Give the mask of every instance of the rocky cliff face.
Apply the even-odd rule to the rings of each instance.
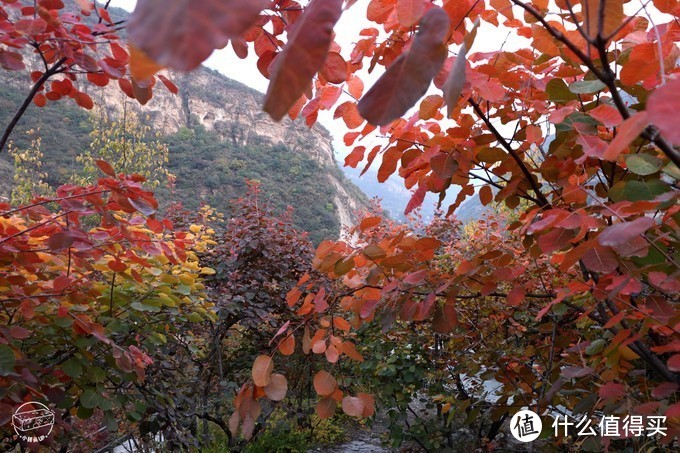
[[[168,76],[179,87],[179,95],[173,95],[160,84],[154,88],[154,97],[143,107],[137,101],[128,99],[115,84],[103,88],[88,86],[87,91],[94,100],[96,105],[103,106],[110,114],[119,117],[128,109],[135,111],[152,129],[166,135],[174,134],[182,128],[190,128],[197,123],[235,145],[246,147],[251,141],[268,142],[273,146],[283,145],[295,152],[305,153],[327,169],[337,169],[329,132],[318,125],[311,128],[300,122],[293,122],[288,117],[279,123],[273,121],[261,109],[262,94],[207,68],[202,68],[190,74],[173,73]],[[343,227],[353,223],[355,211],[364,204],[364,200],[357,197],[355,191],[347,190],[347,181],[341,181],[340,172],[328,171],[328,185],[334,188],[336,195],[333,203],[337,208],[337,215]]]

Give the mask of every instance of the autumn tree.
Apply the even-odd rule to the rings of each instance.
[[[414,192],[407,212],[422,203],[426,192],[458,191],[449,215],[468,197],[479,197],[482,204],[501,203],[517,211],[518,220],[499,225],[498,236],[516,239],[489,251],[482,246],[439,270],[432,261],[442,244],[436,239],[406,233],[356,246],[341,242],[320,244],[314,261],[317,269],[348,288],[340,293],[321,291],[315,282],[303,282],[289,294],[290,305],[312,306],[304,325],[331,322],[338,309],[356,328],[375,319],[430,320],[449,335],[464,336],[477,323],[454,321],[469,300],[481,303],[495,297],[485,320],[512,324],[511,336],[521,332],[528,342],[485,364],[505,386],[495,417],[525,405],[545,414],[563,405],[575,414],[628,412],[667,417],[668,433],[660,442],[673,443],[677,433],[680,344],[676,324],[680,274],[677,255],[679,136],[674,112],[678,111],[678,3],[656,0],[639,7],[620,0],[581,1],[424,1],[370,0],[366,10],[367,26],[346,50],[334,42],[334,26],[344,11],[342,0],[313,0],[305,5],[289,0],[272,2],[215,1],[159,9],[156,0],[141,0],[129,24],[130,40],[160,66],[186,70],[196,67],[215,49],[229,42],[240,57],[255,51],[259,69],[271,82],[262,106],[274,119],[302,117],[311,126],[321,110],[329,110],[349,128],[343,142],[353,148],[345,162],[350,165],[379,163],[378,177],[382,182],[396,172]],[[369,399],[352,395],[351,383],[327,373],[319,377],[320,412],[327,414],[338,402],[349,415],[366,415]],[[474,52],[475,37],[483,38],[494,27],[528,41],[509,51],[501,44],[490,52]],[[273,363],[261,361],[253,374],[254,386],[237,398],[250,398],[268,384]],[[312,352],[326,355],[327,346],[345,344],[341,336],[319,327]],[[366,92],[361,77],[379,67],[386,68],[376,83]],[[329,370],[338,359],[331,353]],[[358,227],[366,231],[376,220]],[[344,8],[360,7],[351,0]]]
[[[82,108],[92,109],[95,103],[87,93],[86,84],[103,87],[114,81],[128,97],[146,104],[153,95],[152,90],[157,79],[162,81],[171,92],[177,93],[177,87],[163,75],[134,80],[130,74],[139,70],[139,66],[129,67],[131,49],[121,42],[119,34],[125,23],[113,21],[108,12],[109,2],[105,2],[103,6],[97,2],[81,0],[66,3],[61,0],[18,1],[14,0],[1,0],[0,5],[0,65],[3,69],[13,71],[27,71],[32,85],[9,124],[5,125],[0,140],[0,152],[4,149],[15,127],[32,103],[38,107],[64,99],[71,99]]]
[[[96,164],[97,160],[103,160],[110,164],[117,173],[132,174],[139,174],[145,178],[147,187],[154,188],[168,181],[171,176],[167,168],[169,153],[168,146],[159,139],[160,133],[152,134],[150,126],[143,124],[135,113],[126,111],[122,118],[118,119],[109,118],[101,109],[93,115],[90,120],[92,127],[90,149],[85,151],[76,157],[77,161],[82,164],[83,168],[79,175],[74,175],[74,182],[78,184],[87,184],[96,179],[99,170]]]
[[[41,169],[43,163],[42,140],[39,135],[39,131],[33,130],[27,132],[27,135],[31,137],[30,145],[25,149],[20,149],[10,144],[8,151],[14,162],[14,186],[12,189],[10,201],[15,205],[27,203],[35,197],[39,195],[47,196],[50,192],[50,188],[45,181],[46,175]]]
[[[131,430],[140,436],[150,432],[183,433],[176,410],[183,404],[179,398],[159,399],[168,383],[167,374],[179,357],[193,356],[195,348],[190,326],[216,317],[204,295],[201,280],[211,270],[200,266],[197,255],[205,249],[205,240],[188,231],[175,230],[171,222],[156,216],[157,203],[152,194],[142,189],[143,178],[116,175],[108,164],[99,160],[98,164],[105,174],[95,185],[83,187],[68,185],[57,188],[55,196],[35,199],[23,206],[0,205],[0,254],[3,264],[0,270],[0,339],[0,380],[4,389],[0,403],[3,416],[0,445],[10,450],[20,442],[9,423],[15,406],[26,401],[46,401],[55,411],[55,425],[46,442],[54,448],[93,448],[92,442],[79,421],[95,417],[113,433]]]

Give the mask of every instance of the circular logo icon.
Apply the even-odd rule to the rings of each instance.
[[[52,431],[55,419],[54,412],[40,402],[29,402],[21,405],[15,412],[12,418],[12,425],[16,433],[22,441],[29,443],[36,443],[44,441]]]
[[[532,411],[528,410],[523,410],[516,413],[512,418],[510,422],[510,429],[513,436],[521,442],[530,442],[538,438],[542,430],[542,423],[539,415]]]

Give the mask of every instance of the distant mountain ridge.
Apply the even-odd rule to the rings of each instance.
[[[223,211],[228,211],[228,201],[243,194],[246,178],[261,180],[266,200],[281,211],[290,205],[296,210],[295,221],[297,226],[309,232],[314,241],[337,236],[342,226],[352,225],[356,211],[367,205],[367,199],[359,189],[347,180],[335,161],[330,133],[318,125],[310,129],[306,125],[286,119],[279,123],[274,122],[261,109],[262,94],[207,68],[202,68],[189,74],[167,74],[179,86],[179,95],[173,95],[160,84],[154,88],[154,96],[145,107],[125,96],[114,82],[103,88],[89,84],[81,86],[112,118],[121,118],[124,112],[133,111],[170,145],[169,171],[177,177],[175,195],[188,207],[192,208],[204,201]],[[44,169],[48,174],[48,183],[53,186],[66,182],[73,171],[78,171],[77,155],[89,148],[91,127],[88,120],[88,112],[79,108],[70,100],[64,99],[40,109],[32,104],[11,137],[20,148],[27,145],[26,130],[39,128],[43,141]],[[4,71],[0,72],[0,127],[6,126],[30,87],[29,70],[18,72]],[[0,196],[8,197],[12,187],[13,163],[4,151],[0,156]],[[168,200],[170,195],[167,189],[158,189],[159,196]],[[124,16],[127,12],[113,8],[114,16]]]

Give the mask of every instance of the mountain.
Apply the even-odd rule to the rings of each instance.
[[[281,212],[291,205],[295,211],[296,227],[309,232],[314,243],[329,237],[337,237],[341,227],[352,224],[356,210],[366,205],[367,200],[363,193],[346,178],[335,160],[329,132],[318,125],[310,129],[303,124],[286,119],[278,124],[260,110],[262,94],[206,68],[187,74],[168,74],[179,88],[179,95],[173,95],[160,84],[154,90],[154,96],[145,107],[128,98],[113,84],[103,88],[92,85],[82,87],[109,116],[120,119],[128,112],[134,111],[170,147],[168,170],[177,178],[173,197],[189,208],[196,208],[202,201],[228,214],[228,201],[245,193],[245,178],[260,180],[264,198]],[[17,147],[26,147],[29,141],[24,132],[38,127],[43,142],[44,170],[48,175],[47,182],[53,187],[67,181],[70,174],[80,169],[76,156],[89,147],[92,127],[88,112],[76,106],[72,100],[64,99],[40,109],[31,105],[12,135]],[[0,125],[5,126],[30,88],[29,72],[15,73],[0,70]],[[11,191],[13,167],[7,152],[0,153],[0,196],[8,196]],[[169,189],[157,188],[160,200],[169,200],[171,196]]]
[[[392,218],[402,222],[407,220],[404,211],[413,193],[404,187],[404,181],[394,174],[384,182],[380,183],[377,178],[377,165],[370,168],[361,176],[363,168],[360,164],[357,169],[350,167],[343,167],[344,172],[348,179],[370,198],[376,197],[380,199],[383,210]],[[464,223],[483,217],[490,210],[483,206],[476,195],[466,199],[455,211],[456,218]],[[437,210],[439,198],[438,194],[432,193],[427,193],[419,212],[423,220],[427,222],[433,219]],[[457,187],[450,187],[440,209],[445,213],[449,205],[455,202],[458,191]]]

